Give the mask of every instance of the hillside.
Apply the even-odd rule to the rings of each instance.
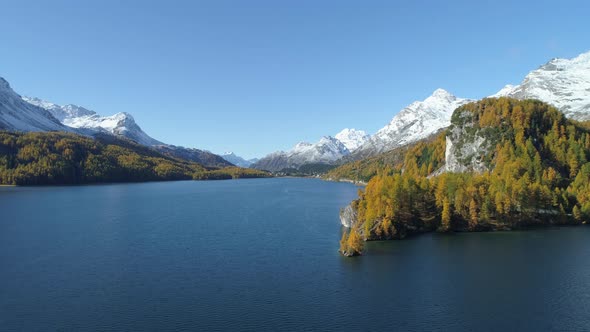
[[[315,169],[317,165],[322,165],[323,168],[331,168],[338,163],[342,157],[350,155],[351,152],[363,145],[370,137],[363,131],[347,128],[333,136],[324,136],[316,143],[301,142],[297,144],[289,151],[280,151],[274,152],[262,158],[251,165],[252,168],[284,173],[306,173],[305,169],[310,168]]]
[[[11,87],[7,81],[0,77],[0,130],[35,131],[63,131],[76,132],[73,128],[68,127],[64,125],[49,112],[42,108],[24,101]]]
[[[49,132],[53,131],[68,132],[92,137],[99,136],[106,140],[106,135],[125,140],[130,140],[142,145],[151,147],[170,157],[183,159],[201,164],[207,167],[228,167],[234,165],[223,158],[208,151],[165,144],[149,136],[135,121],[132,115],[126,112],[122,112],[109,116],[102,116],[93,111],[83,107],[71,104],[65,105],[60,105],[41,99],[21,96],[14,91],[6,80],[0,77],[0,130],[24,132]]]
[[[195,179],[209,179],[247,177],[266,177],[269,173],[235,167],[223,168],[206,168],[197,163],[170,157],[129,140],[117,138],[107,134],[97,135],[95,139],[70,133],[56,132],[45,133],[41,132],[23,133],[0,131],[0,184],[31,185],[60,184],[74,184],[108,182],[128,182]]]
[[[386,165],[368,164],[378,170],[358,198],[342,211],[341,218],[344,225],[350,228],[350,232],[344,234],[340,250],[346,255],[359,254],[362,250],[361,240],[398,239],[417,233],[432,231],[479,231],[516,228],[530,225],[586,223],[590,216],[590,133],[585,124],[569,120],[553,106],[534,100],[521,101],[508,98],[490,98],[459,107],[452,115],[450,128],[439,138],[408,147],[401,162]]]
[[[102,116],[93,111],[80,106],[71,104],[65,105],[58,105],[38,98],[22,97],[23,100],[31,104],[44,109],[50,113],[64,125],[73,128],[84,129],[90,132],[109,133],[115,136],[130,139],[140,144],[148,146],[161,145],[165,143],[163,143],[151,137],[142,130],[131,114],[124,112],[118,113],[111,116]]]
[[[256,158],[248,159],[248,160],[241,157],[232,152],[225,152],[225,153],[218,155],[226,161],[236,166],[243,167],[249,167],[254,163],[258,161],[260,159]]]
[[[400,170],[408,151],[419,151],[420,155],[426,157],[436,154],[438,157],[433,159],[432,165],[427,165],[433,169],[436,169],[441,166],[444,161],[444,144],[431,144],[434,140],[445,140],[445,133],[432,135],[417,142],[411,143],[377,155],[372,157],[354,161],[350,161],[332,169],[323,174],[322,178],[335,181],[350,181],[362,183],[366,183],[381,170],[387,167]]]
[[[441,89],[437,89],[428,97],[422,101],[416,101],[406,107],[393,117],[389,124],[378,131],[366,142],[361,146],[349,157],[353,160],[357,160],[373,156],[420,140],[428,137],[447,127],[450,123],[450,119],[453,112],[457,107],[461,106],[473,101],[473,100],[457,97],[445,90]]]
[[[198,163],[206,167],[221,168],[226,167],[237,166],[219,156],[208,151],[192,148],[186,148],[181,146],[165,145],[156,145],[151,147],[164,155],[171,157],[185,160]]]

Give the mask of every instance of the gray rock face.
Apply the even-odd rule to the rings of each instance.
[[[446,141],[445,160],[444,172],[467,172],[469,171],[481,173],[489,170],[485,162],[484,158],[491,153],[491,149],[496,145],[491,140],[489,132],[494,130],[494,128],[478,128],[475,124],[472,115],[469,111],[458,111],[453,116],[452,124],[447,133]]]
[[[351,228],[355,221],[356,221],[357,215],[356,211],[354,209],[351,204],[350,204],[345,207],[345,208],[341,209],[340,213],[340,217],[341,223],[344,227]]]

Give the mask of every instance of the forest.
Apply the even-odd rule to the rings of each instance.
[[[130,182],[197,179],[222,179],[252,177],[266,177],[270,174],[262,171],[232,167],[218,169],[214,168],[206,168],[197,163],[167,156],[156,151],[128,140],[111,137],[103,138],[99,136],[95,139],[70,133],[56,132],[39,132],[23,133],[0,131],[0,184],[9,185],[32,185],[75,184],[113,182]]]
[[[423,140],[405,145],[368,158],[347,162],[334,168],[327,170],[321,177],[327,180],[349,180],[355,182],[367,182],[379,172],[386,167],[401,167],[404,158],[408,151],[418,145],[422,147],[428,146],[428,143],[442,136],[436,134]],[[444,158],[444,141],[442,153]]]
[[[464,128],[471,137],[478,135],[490,143],[490,151],[482,151],[479,159],[489,168],[485,172],[434,172],[444,165],[447,132],[428,142],[420,142],[407,149],[398,163],[378,164],[380,159],[369,165],[375,172],[364,190],[359,191],[359,198],[351,203],[356,215],[353,227],[342,236],[340,251],[347,256],[361,254],[364,240],[401,239],[413,234],[431,232],[506,230],[534,225],[557,224],[582,224],[590,220],[590,134],[587,124],[569,120],[553,106],[534,100],[521,101],[507,98],[490,98],[460,107],[454,112],[449,131],[454,127]],[[465,121],[469,121],[471,126],[466,126]]]

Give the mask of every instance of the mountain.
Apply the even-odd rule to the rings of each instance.
[[[586,52],[572,59],[565,59],[555,58],[529,73],[519,85],[507,85],[498,92],[490,97],[500,97],[504,96],[519,99],[536,99],[551,104],[560,110],[569,118],[576,120],[590,120],[590,52]],[[458,98],[442,89],[438,89],[429,97],[422,101],[415,102],[402,110],[392,119],[390,123],[375,134],[369,140],[350,155],[344,158],[348,161],[363,159],[431,136],[450,125],[450,118],[455,109],[475,100]]]
[[[292,161],[296,164],[313,163],[328,163],[333,162],[350,153],[349,151],[343,143],[334,137],[330,136],[324,136],[317,142],[313,144],[303,142],[298,144],[290,151],[289,156]]]
[[[0,77],[0,129],[29,132],[30,131],[36,132],[45,131],[63,131],[74,132],[75,130],[64,125],[49,112],[45,109],[29,103],[23,100],[20,95],[14,92],[7,81]]]
[[[0,131],[0,156],[10,162],[0,163],[0,184],[33,185],[56,184],[73,184],[111,182],[134,182],[193,179],[195,175],[210,172],[199,164],[166,156],[148,147],[108,134],[99,134],[95,137],[84,136],[66,132],[20,132]]]
[[[285,168],[298,168],[303,165],[313,163],[320,163],[335,164],[341,161],[350,161],[362,159],[412,143],[432,136],[441,130],[449,126],[452,113],[458,107],[474,101],[470,99],[459,98],[442,89],[436,89],[430,97],[422,101],[416,101],[402,110],[392,119],[388,125],[379,130],[376,134],[369,136],[364,131],[352,129],[344,129],[333,137],[327,135],[315,144],[303,142],[298,144],[291,150],[287,152],[275,152],[263,158],[251,167],[274,171],[278,171]],[[341,144],[344,148],[340,147],[335,141]]]
[[[332,165],[364,144],[370,138],[364,131],[346,128],[333,136],[325,136],[315,143],[301,142],[297,144],[290,150],[286,152],[280,151],[272,153],[251,164],[252,168],[274,171],[279,171],[285,169],[299,169],[301,166],[315,164]]]
[[[457,108],[452,115],[450,128],[429,142],[423,140],[408,148],[391,164],[384,164],[375,159],[372,166],[378,169],[357,199],[341,211],[341,223],[351,231],[343,234],[340,252],[347,256],[361,254],[364,240],[402,239],[413,234],[432,232],[513,230],[530,226],[570,224],[581,225],[590,220],[590,161],[590,132],[588,123],[572,121],[550,104],[531,99],[524,100],[503,97],[483,99]]]
[[[590,52],[586,52],[572,59],[567,59],[555,58],[529,73],[519,85],[508,85],[491,97],[498,97],[505,96],[520,99],[537,99],[549,103],[556,107],[561,111],[569,118],[576,120],[590,120]]]
[[[519,85],[507,85],[492,97],[500,97],[504,96],[519,99],[537,99],[555,106],[569,118],[576,120],[590,120],[590,52],[586,52],[572,59],[565,59],[555,58],[529,73]],[[415,102],[402,110],[392,119],[390,123],[375,134],[364,144],[346,158],[347,161],[365,158],[426,138],[449,126],[452,112],[459,107],[474,100],[458,98],[442,89],[438,89],[429,97],[422,101]]]
[[[393,117],[389,124],[382,128],[352,154],[349,159],[360,159],[375,155],[419,140],[428,137],[449,126],[452,113],[458,107],[473,101],[470,99],[459,98],[442,89],[436,89],[430,97],[422,101],[416,101],[400,111],[397,115]]]
[[[45,109],[63,124],[75,128],[84,128],[100,132],[104,131],[120,137],[124,137],[146,146],[162,145],[163,143],[150,137],[137,125],[134,119],[129,113],[123,112],[115,114],[111,116],[100,116],[95,112],[79,106],[70,104],[62,106],[46,101],[37,98],[23,97],[23,100],[31,104]]]
[[[22,97],[12,90],[8,82],[0,76],[0,130],[31,132],[64,131],[112,141],[108,136],[127,139],[144,146],[150,147],[170,157],[179,158],[199,163],[206,167],[211,168],[233,166],[233,164],[210,152],[202,150],[169,145],[152,138],[143,131],[135,121],[131,114],[124,112],[118,113],[111,116],[101,116],[95,112],[80,106],[70,104],[66,105],[60,105],[36,98]],[[115,141],[114,145],[121,145]]]
[[[143,131],[135,121],[132,115],[123,111],[110,116],[102,116],[93,111],[80,106],[70,104],[66,105],[58,105],[38,98],[22,97],[23,101],[35,107],[40,108],[48,112],[65,126],[85,130],[93,136],[96,136],[104,133],[124,138],[129,139],[141,145],[148,146],[169,157],[178,158],[198,163],[206,167],[225,167],[234,165],[221,157],[210,152],[198,149],[184,147],[165,144],[151,137]]]
[[[272,171],[279,171],[288,168],[292,168],[297,169],[303,165],[310,164],[331,164],[351,153],[341,141],[334,137],[330,136],[325,136],[315,143],[301,142],[297,144],[290,150],[286,152],[282,151],[271,153],[250,166],[253,168]]]
[[[247,168],[251,166],[251,165],[259,160],[258,158],[255,158],[247,160],[239,156],[238,156],[232,152],[227,152],[225,153],[220,155],[222,158],[231,163],[237,166]]]
[[[58,120],[62,123],[68,125],[69,119],[87,116],[95,115],[95,112],[82,107],[76,105],[70,104],[63,106],[58,105],[47,101],[42,100],[38,98],[34,98],[23,96],[22,99],[27,102],[36,106],[43,108],[48,111]]]
[[[203,167],[203,163],[198,163],[169,156],[154,149],[114,135],[105,133],[98,133],[93,137],[63,132],[22,132],[0,131],[0,185],[41,185],[97,183],[106,182],[132,182],[182,180],[206,180],[261,177],[269,177],[268,173],[262,171],[235,167],[225,167],[221,168]]]
[[[223,167],[234,166],[234,164],[225,160],[225,159],[218,155],[212,153],[208,151],[193,148],[189,148],[178,146],[162,144],[163,145],[156,145],[152,146],[152,148],[168,156],[182,159],[199,163],[207,167]]]
[[[334,136],[337,139],[351,152],[356,150],[371,138],[365,131],[353,129],[346,128]]]

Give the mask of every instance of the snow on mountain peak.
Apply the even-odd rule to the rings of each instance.
[[[496,94],[489,96],[493,98],[503,97],[507,96],[513,89],[514,91],[515,86],[511,84],[508,84],[505,86],[499,91]]]
[[[106,132],[131,139],[140,144],[150,146],[164,144],[152,138],[145,133],[136,123],[132,115],[126,112],[122,112],[109,116],[101,116],[94,112],[83,107],[71,104],[62,106],[38,98],[22,97],[23,100],[30,104],[44,109],[50,113],[58,120],[65,125],[74,128],[82,128],[100,132]]]
[[[287,157],[291,159],[294,165],[301,165],[307,163],[319,163],[332,162],[350,153],[349,151],[343,143],[337,139],[331,136],[323,136],[319,141],[313,144],[305,142],[300,142],[291,150],[286,153]]]
[[[586,64],[590,63],[590,50],[583,53],[582,53],[575,58],[572,59],[572,62],[577,63],[586,63]]]
[[[450,125],[450,119],[454,110],[459,107],[472,101],[471,99],[465,99],[457,97],[445,90],[441,89],[437,89],[428,97],[422,101],[416,101],[400,111],[391,121],[388,125],[381,129],[359,148],[354,154],[362,157],[382,152],[425,138]]]
[[[334,137],[340,141],[351,152],[355,150],[368,140],[370,137],[365,131],[353,129],[345,128],[337,134]]]
[[[95,115],[96,113],[83,107],[71,104],[61,106],[38,98],[32,97],[23,96],[22,99],[27,102],[36,106],[43,108],[48,111],[57,119],[61,122],[67,125],[67,120],[77,117],[88,116]]]
[[[439,88],[435,90],[429,98],[449,99],[453,99],[456,98],[456,97],[447,91],[441,88]]]
[[[530,72],[519,85],[504,88],[491,97],[506,96],[521,99],[537,99],[549,103],[556,107],[568,117],[578,120],[590,120],[590,51],[571,59],[555,58],[551,60],[537,69]]]
[[[302,141],[302,142],[297,143],[292,149],[291,151],[305,151],[314,145],[310,143]]]
[[[540,100],[554,105],[571,118],[579,120],[590,120],[590,51],[571,59],[555,58],[528,74],[520,85],[507,85],[491,97],[499,97],[506,96],[521,99],[531,98]],[[349,150],[353,152],[352,158],[357,159],[369,156],[395,148],[427,137],[449,126],[451,117],[455,109],[475,100],[459,98],[443,89],[436,89],[431,95],[421,101],[416,101],[407,106],[394,116],[390,123],[356,148],[347,138],[354,136],[348,128],[334,136]],[[304,145],[297,145],[298,149],[316,150],[308,142]],[[280,155],[284,157],[289,153],[284,153]],[[317,144],[326,141],[321,139]]]
[[[372,136],[367,135],[364,131],[346,128],[334,136],[324,136],[316,143],[301,142],[288,152],[273,153],[260,160],[254,167],[271,170],[279,170],[283,168],[296,167],[310,163],[332,163],[352,153],[354,157],[371,155],[391,149],[429,136],[450,125],[450,119],[453,112],[456,108],[472,101],[468,99],[458,98],[447,91],[442,89],[438,89],[423,101],[416,101],[399,112],[388,125]]]
[[[28,103],[20,98],[22,97],[12,90],[9,83],[4,79],[0,77],[0,129],[24,131],[72,131],[74,130],[63,125],[45,109]]]
[[[330,136],[323,136],[315,143],[302,142],[298,143],[290,150],[286,152],[280,151],[274,152],[255,162],[251,167],[273,171],[279,171],[286,168],[298,168],[303,165],[307,164],[316,163],[330,164],[340,159],[345,156],[350,154],[349,149],[337,138]]]
[[[443,89],[440,88],[435,90],[432,94],[423,101],[422,102],[418,101],[417,103],[424,106],[429,107],[445,107],[441,105],[451,103],[457,100],[456,96]]]
[[[239,156],[232,152],[224,152],[224,153],[220,155],[223,159],[237,166],[242,167],[250,167],[254,161],[257,161],[257,159],[247,160]]]

